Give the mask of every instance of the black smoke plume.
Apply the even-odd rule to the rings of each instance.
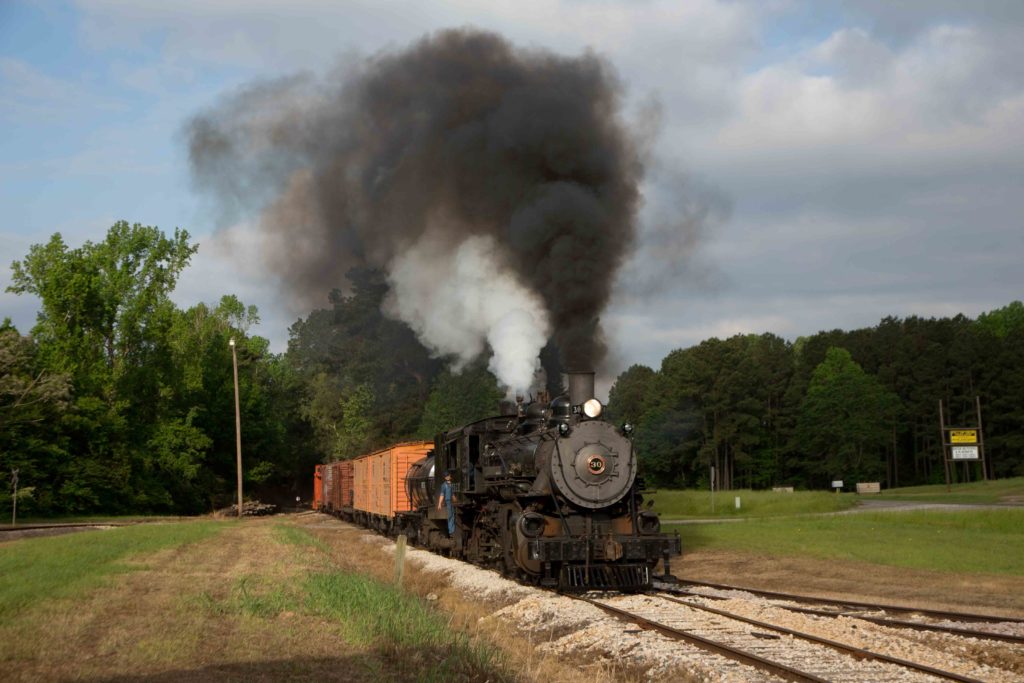
[[[599,322],[618,271],[635,238],[642,166],[637,142],[621,121],[622,88],[609,65],[592,53],[571,57],[515,46],[496,34],[463,28],[430,35],[402,51],[380,54],[323,79],[301,76],[252,85],[191,120],[187,128],[194,183],[213,194],[223,210],[256,211],[260,242],[269,267],[295,298],[309,304],[344,282],[344,273],[357,264],[391,269],[393,262],[425,239],[455,247],[474,237],[488,238],[468,253],[492,250],[496,270],[506,270],[544,302],[554,340],[567,367],[594,368],[604,354]],[[428,265],[419,287],[444,274]]]

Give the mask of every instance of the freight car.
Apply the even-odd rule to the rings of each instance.
[[[351,460],[318,466],[315,474],[314,507],[393,536],[404,532],[415,544],[497,570],[524,581],[565,590],[615,589],[640,591],[650,586],[656,566],[662,564],[664,579],[671,579],[671,559],[682,554],[679,536],[661,533],[658,515],[643,507],[642,487],[629,424],[616,426],[600,418],[604,408],[594,396],[593,373],[569,373],[569,395],[518,405],[515,414],[484,419],[438,435],[434,442],[407,443]],[[447,511],[436,507],[440,481],[446,472],[452,474],[456,523],[455,533],[448,536]]]
[[[396,523],[400,523],[411,510],[406,477],[411,467],[428,456],[434,447],[432,442],[421,441],[402,443],[353,459],[315,466],[313,508],[386,534],[397,534]]]

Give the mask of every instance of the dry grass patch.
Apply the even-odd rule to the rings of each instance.
[[[284,680],[288,679],[378,681],[383,670],[374,648],[346,642],[337,623],[299,610],[303,600],[300,591],[305,575],[325,568],[323,558],[311,550],[281,543],[270,520],[252,520],[226,529],[218,538],[148,556],[143,563],[146,569],[119,577],[117,583],[97,590],[82,598],[50,601],[0,627],[6,680],[208,680],[212,677],[230,680]]]
[[[568,683],[600,683],[649,681],[646,669],[594,656],[576,658],[572,660],[541,652],[542,646],[555,640],[563,634],[541,628],[533,631],[523,630],[504,620],[490,617],[498,610],[516,602],[516,597],[485,597],[467,596],[463,589],[453,587],[446,573],[426,570],[407,560],[403,582],[404,590],[436,605],[437,609],[445,614],[451,629],[467,634],[473,642],[500,649],[506,662],[506,668],[516,672],[516,679],[526,681],[558,681]],[[383,582],[390,582],[394,580],[395,562],[392,542],[357,527],[321,515],[299,518],[299,525],[315,537],[336,564],[348,570],[368,574]],[[681,672],[665,680],[682,681],[687,680]]]

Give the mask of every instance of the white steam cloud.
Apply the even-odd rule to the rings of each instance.
[[[488,344],[493,352],[488,367],[511,393],[525,391],[531,387],[538,364],[539,351],[550,336],[549,316],[541,298],[522,283],[513,271],[503,264],[497,243],[492,236],[471,236],[454,247],[449,237],[428,233],[392,260],[387,270],[391,289],[384,306],[385,313],[409,324],[424,344],[438,355],[455,355],[458,368],[478,357]]]

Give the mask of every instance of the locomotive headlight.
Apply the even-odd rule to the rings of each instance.
[[[583,404],[583,411],[586,416],[590,418],[596,418],[601,415],[603,407],[601,403],[597,399],[591,398]]]

